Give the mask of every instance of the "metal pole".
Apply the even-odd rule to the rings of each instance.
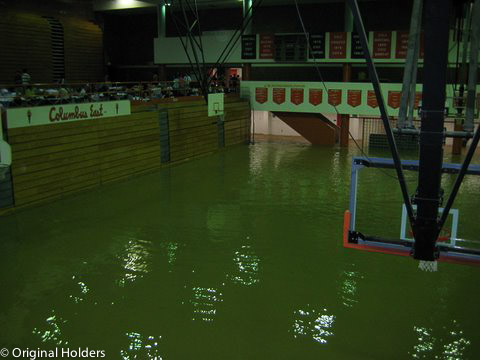
[[[477,78],[478,60],[480,33],[480,0],[476,0],[473,7],[471,28],[470,47],[469,69],[467,90],[466,113],[464,126],[464,130],[469,131],[473,131],[474,127],[473,123],[475,103],[476,87]]]
[[[356,28],[362,48],[367,64],[370,77],[376,96],[378,105],[381,115],[395,167],[403,198],[411,224],[413,224],[415,220],[413,210],[409,196],[406,182],[404,176],[398,152],[390,124],[384,100],[375,66],[372,60],[368,46],[368,42],[358,5],[356,0],[347,0],[353,15]]]
[[[407,111],[407,107],[409,96],[410,85],[413,78],[413,72],[415,72],[415,79],[416,77],[416,65],[414,70],[414,66],[416,49],[419,47],[419,40],[417,44],[419,38],[418,34],[421,24],[422,6],[423,0],[414,0],[409,33],[408,47],[402,86],[402,93],[400,106],[397,127],[401,128],[405,127],[405,122]]]
[[[417,206],[417,214],[413,228],[415,236],[415,242],[413,248],[414,259],[432,261],[436,259],[435,246],[438,233],[437,228],[438,209],[440,200],[441,172],[443,160],[443,136],[446,76],[448,61],[448,44],[449,34],[450,0],[425,0],[425,42],[424,73],[422,117],[420,140],[418,187],[415,199]]]

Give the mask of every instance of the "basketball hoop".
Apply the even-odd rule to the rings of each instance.
[[[437,272],[438,268],[437,261],[432,261],[420,260],[419,262],[419,266],[418,266],[420,270],[428,272]]]

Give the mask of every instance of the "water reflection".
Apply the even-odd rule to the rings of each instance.
[[[217,310],[217,303],[223,302],[223,294],[219,290],[214,288],[198,287],[193,287],[193,294],[191,302],[193,306],[193,316],[192,320],[196,321],[200,320],[206,322],[213,322],[215,318]]]
[[[235,251],[234,255],[233,260],[237,267],[236,271],[231,275],[227,275],[227,278],[231,279],[235,283],[243,285],[248,286],[258,283],[260,281],[258,273],[260,260],[250,245],[243,245],[239,250]]]
[[[312,309],[307,305],[306,309],[301,309],[294,311],[294,317],[293,332],[295,338],[302,336],[303,337],[312,338],[315,342],[326,345],[328,337],[334,335],[333,328],[335,320],[335,315],[328,314],[328,311],[325,307],[323,310],[319,311]]]
[[[445,327],[442,329],[447,330],[446,336],[436,338],[434,337],[432,328],[414,326],[414,331],[417,337],[417,344],[414,345],[413,349],[412,358],[417,359],[432,359],[432,358],[444,360],[459,360],[464,359],[465,352],[467,348],[471,343],[465,336],[458,322],[453,320],[449,327]],[[433,353],[441,353],[433,357]]]
[[[160,354],[159,347],[159,342],[162,337],[160,336],[145,336],[139,333],[134,332],[130,332],[125,334],[129,338],[130,342],[127,350],[121,350],[120,353],[122,359],[125,360],[144,359],[161,360],[162,358]]]
[[[364,277],[357,271],[352,270],[348,271],[349,270],[345,270],[341,272],[340,289],[340,297],[344,306],[350,308],[354,306],[354,305],[358,303],[357,297],[358,287],[358,280]]]
[[[68,297],[71,299],[77,304],[82,302],[85,300],[85,296],[90,290],[86,284],[82,281],[79,281],[75,284],[79,286],[80,290],[80,294],[79,296],[72,294]],[[77,280],[75,275],[71,278],[75,281]]]
[[[118,256],[122,263],[125,270],[125,273],[122,278],[118,281],[118,285],[122,287],[128,282],[133,282],[141,278],[147,273],[149,272],[149,262],[150,254],[149,247],[152,242],[134,238],[130,238],[124,247],[124,251]]]
[[[61,328],[63,324],[68,322],[54,312],[56,310],[52,310],[50,316],[46,320],[46,326],[42,329],[34,328],[32,333],[40,337],[43,343],[51,343],[55,345],[67,345],[69,342],[62,339],[62,332]]]

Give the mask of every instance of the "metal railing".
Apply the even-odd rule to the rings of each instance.
[[[57,104],[92,102],[115,100],[150,101],[156,99],[171,98],[189,96],[202,96],[198,82],[194,81],[187,83],[172,81],[144,81],[142,82],[101,82],[49,83],[15,84],[0,84],[0,103],[5,107],[16,107],[37,106]],[[227,87],[220,83],[212,83],[209,89],[210,93],[220,92],[229,93],[234,92],[238,92],[238,87]]]

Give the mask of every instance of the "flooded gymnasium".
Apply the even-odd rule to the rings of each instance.
[[[287,0],[199,0],[161,1],[52,0],[43,6],[30,0],[1,4],[0,39],[9,56],[0,57],[0,99],[2,115],[0,150],[0,359],[78,358],[132,359],[477,359],[480,352],[479,307],[480,248],[478,211],[480,182],[478,57],[480,41],[480,1]]]

